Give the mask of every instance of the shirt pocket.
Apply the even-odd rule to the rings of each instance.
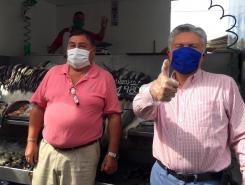
[[[212,127],[219,119],[219,106],[218,102],[214,101],[210,101],[208,102],[197,102],[195,103],[193,102],[189,109],[187,108],[188,113],[186,115],[186,123],[190,126],[195,128],[198,127]]]

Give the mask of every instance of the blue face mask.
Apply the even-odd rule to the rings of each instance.
[[[197,70],[198,68],[200,59],[202,55],[201,53],[194,49],[189,47],[183,47],[173,51],[171,66],[172,68],[180,73],[184,74],[188,74],[193,72]]]

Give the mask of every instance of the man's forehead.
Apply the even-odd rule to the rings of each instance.
[[[83,46],[89,48],[93,47],[93,46],[89,39],[88,40],[86,36],[83,38],[79,38],[76,36],[72,36],[68,41],[68,46],[75,46],[73,45],[79,46]]]
[[[69,42],[80,42],[89,43],[89,42],[88,38],[84,35],[73,35],[75,36],[71,36],[69,39]]]
[[[89,41],[85,41],[77,40],[70,40],[67,42],[72,43],[89,43]]]
[[[173,41],[173,44],[176,45],[201,45],[201,42],[196,41],[198,42],[190,41]]]
[[[197,43],[201,42],[201,40],[200,36],[195,33],[191,32],[182,32],[178,34],[173,37],[173,42],[193,42]]]

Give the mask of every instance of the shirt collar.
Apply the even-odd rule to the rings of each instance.
[[[195,73],[188,77],[184,85],[186,87],[187,87],[193,84],[197,81],[200,81],[202,78],[202,70],[199,68]]]
[[[192,82],[194,82],[202,78],[202,70],[199,68],[194,74],[190,76],[191,83]]]
[[[182,85],[182,89],[188,88],[188,87],[197,81],[203,80],[202,79],[202,73],[203,75],[202,69],[199,68],[196,72],[187,78],[183,86]],[[175,79],[175,74],[173,74],[173,78]]]
[[[99,72],[98,70],[98,66],[94,65],[96,64],[91,64],[91,66],[86,76],[88,77],[86,78],[95,78],[97,77]],[[66,74],[68,74],[69,64],[64,64],[61,69],[60,74],[68,75]]]

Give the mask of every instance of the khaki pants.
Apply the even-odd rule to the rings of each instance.
[[[73,150],[66,151],[56,150],[49,144],[46,141],[42,140],[40,145],[38,161],[37,165],[34,170],[33,174],[32,185],[94,185],[96,175],[97,167],[100,155],[100,146],[98,141],[90,145]]]

